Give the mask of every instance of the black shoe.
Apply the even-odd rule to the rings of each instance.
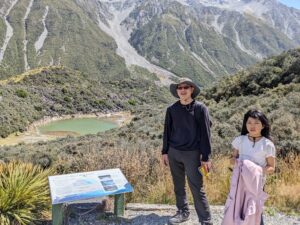
[[[175,215],[170,218],[169,221],[170,224],[178,224],[189,220],[190,218],[190,212],[187,210],[178,210]]]

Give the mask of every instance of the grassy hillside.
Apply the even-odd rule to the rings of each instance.
[[[77,71],[74,71],[64,67],[46,67],[33,70],[21,75],[15,76],[8,79],[0,81],[0,94],[1,98],[0,102],[1,116],[0,136],[5,137],[9,134],[17,131],[22,132],[32,122],[46,116],[52,116],[81,113],[108,112],[126,110],[157,101],[162,91],[151,81],[138,78],[132,79],[130,78],[119,81],[112,81],[106,80],[100,81],[92,80],[82,73]],[[154,90],[153,94],[150,90]]]
[[[270,120],[272,128],[272,133],[279,153],[286,155],[286,153],[292,151],[300,153],[299,143],[300,137],[300,110],[298,106],[300,105],[300,49],[296,49],[285,52],[278,56],[267,59],[261,63],[246,70],[240,72],[234,76],[224,79],[214,86],[202,92],[200,99],[206,102],[212,114],[214,123],[214,135],[215,139],[218,144],[217,149],[221,149],[224,146],[228,146],[232,137],[238,133],[241,129],[242,117],[246,110],[252,108],[257,108],[265,112]]]
[[[275,88],[280,86],[292,84],[296,84],[300,83],[300,49],[296,49],[285,52],[278,56],[272,57],[263,61],[263,62],[252,67],[246,70],[240,71],[234,76],[229,77],[222,80],[215,85],[209,89],[204,91],[202,95],[207,99],[213,99],[218,102],[222,100],[228,100],[232,97],[246,96],[253,95],[259,95],[267,92]]]

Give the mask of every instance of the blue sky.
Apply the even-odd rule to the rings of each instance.
[[[279,0],[280,2],[288,6],[293,7],[299,9],[300,9],[300,0]]]

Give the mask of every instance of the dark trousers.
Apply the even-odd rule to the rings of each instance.
[[[174,186],[174,190],[176,197],[176,205],[179,210],[188,209],[188,206],[185,183],[185,174],[187,177],[189,186],[191,190],[193,197],[195,208],[200,222],[211,222],[211,215],[207,199],[203,187],[203,178],[201,174],[198,170],[198,168],[200,165],[200,153],[197,151],[180,151],[170,147],[168,153],[169,163],[173,180]]]
[[[263,219],[263,215],[261,215],[261,221],[260,225],[264,225]]]

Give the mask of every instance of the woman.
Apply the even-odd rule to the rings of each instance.
[[[222,225],[229,224],[228,218],[235,218],[231,222],[236,223],[236,220],[250,220],[250,216],[247,219],[247,215],[251,214],[252,218],[253,219],[258,216],[259,220],[255,220],[255,224],[264,225],[262,216],[257,214],[262,208],[266,195],[263,191],[263,187],[265,183],[266,174],[272,174],[275,170],[275,147],[270,137],[270,126],[267,118],[261,111],[255,110],[249,110],[244,116],[241,134],[232,141],[233,151],[231,162],[235,167],[231,183],[231,188],[225,207],[225,213]],[[252,201],[254,209],[250,212],[249,204],[250,200],[245,197],[249,188],[249,183],[252,185],[256,185],[256,195],[260,195],[262,199],[258,202]],[[245,173],[248,171],[254,171],[253,168],[255,169],[255,176],[257,176],[257,180],[253,180],[253,175],[248,177]],[[240,193],[243,198],[249,201],[247,202],[242,202],[246,200],[237,200],[236,198]],[[239,217],[237,213],[231,217],[227,215],[234,212],[240,212]],[[248,198],[254,198],[259,199],[258,196],[250,197]],[[250,165],[250,170],[247,166]],[[231,207],[232,210],[227,210]]]

